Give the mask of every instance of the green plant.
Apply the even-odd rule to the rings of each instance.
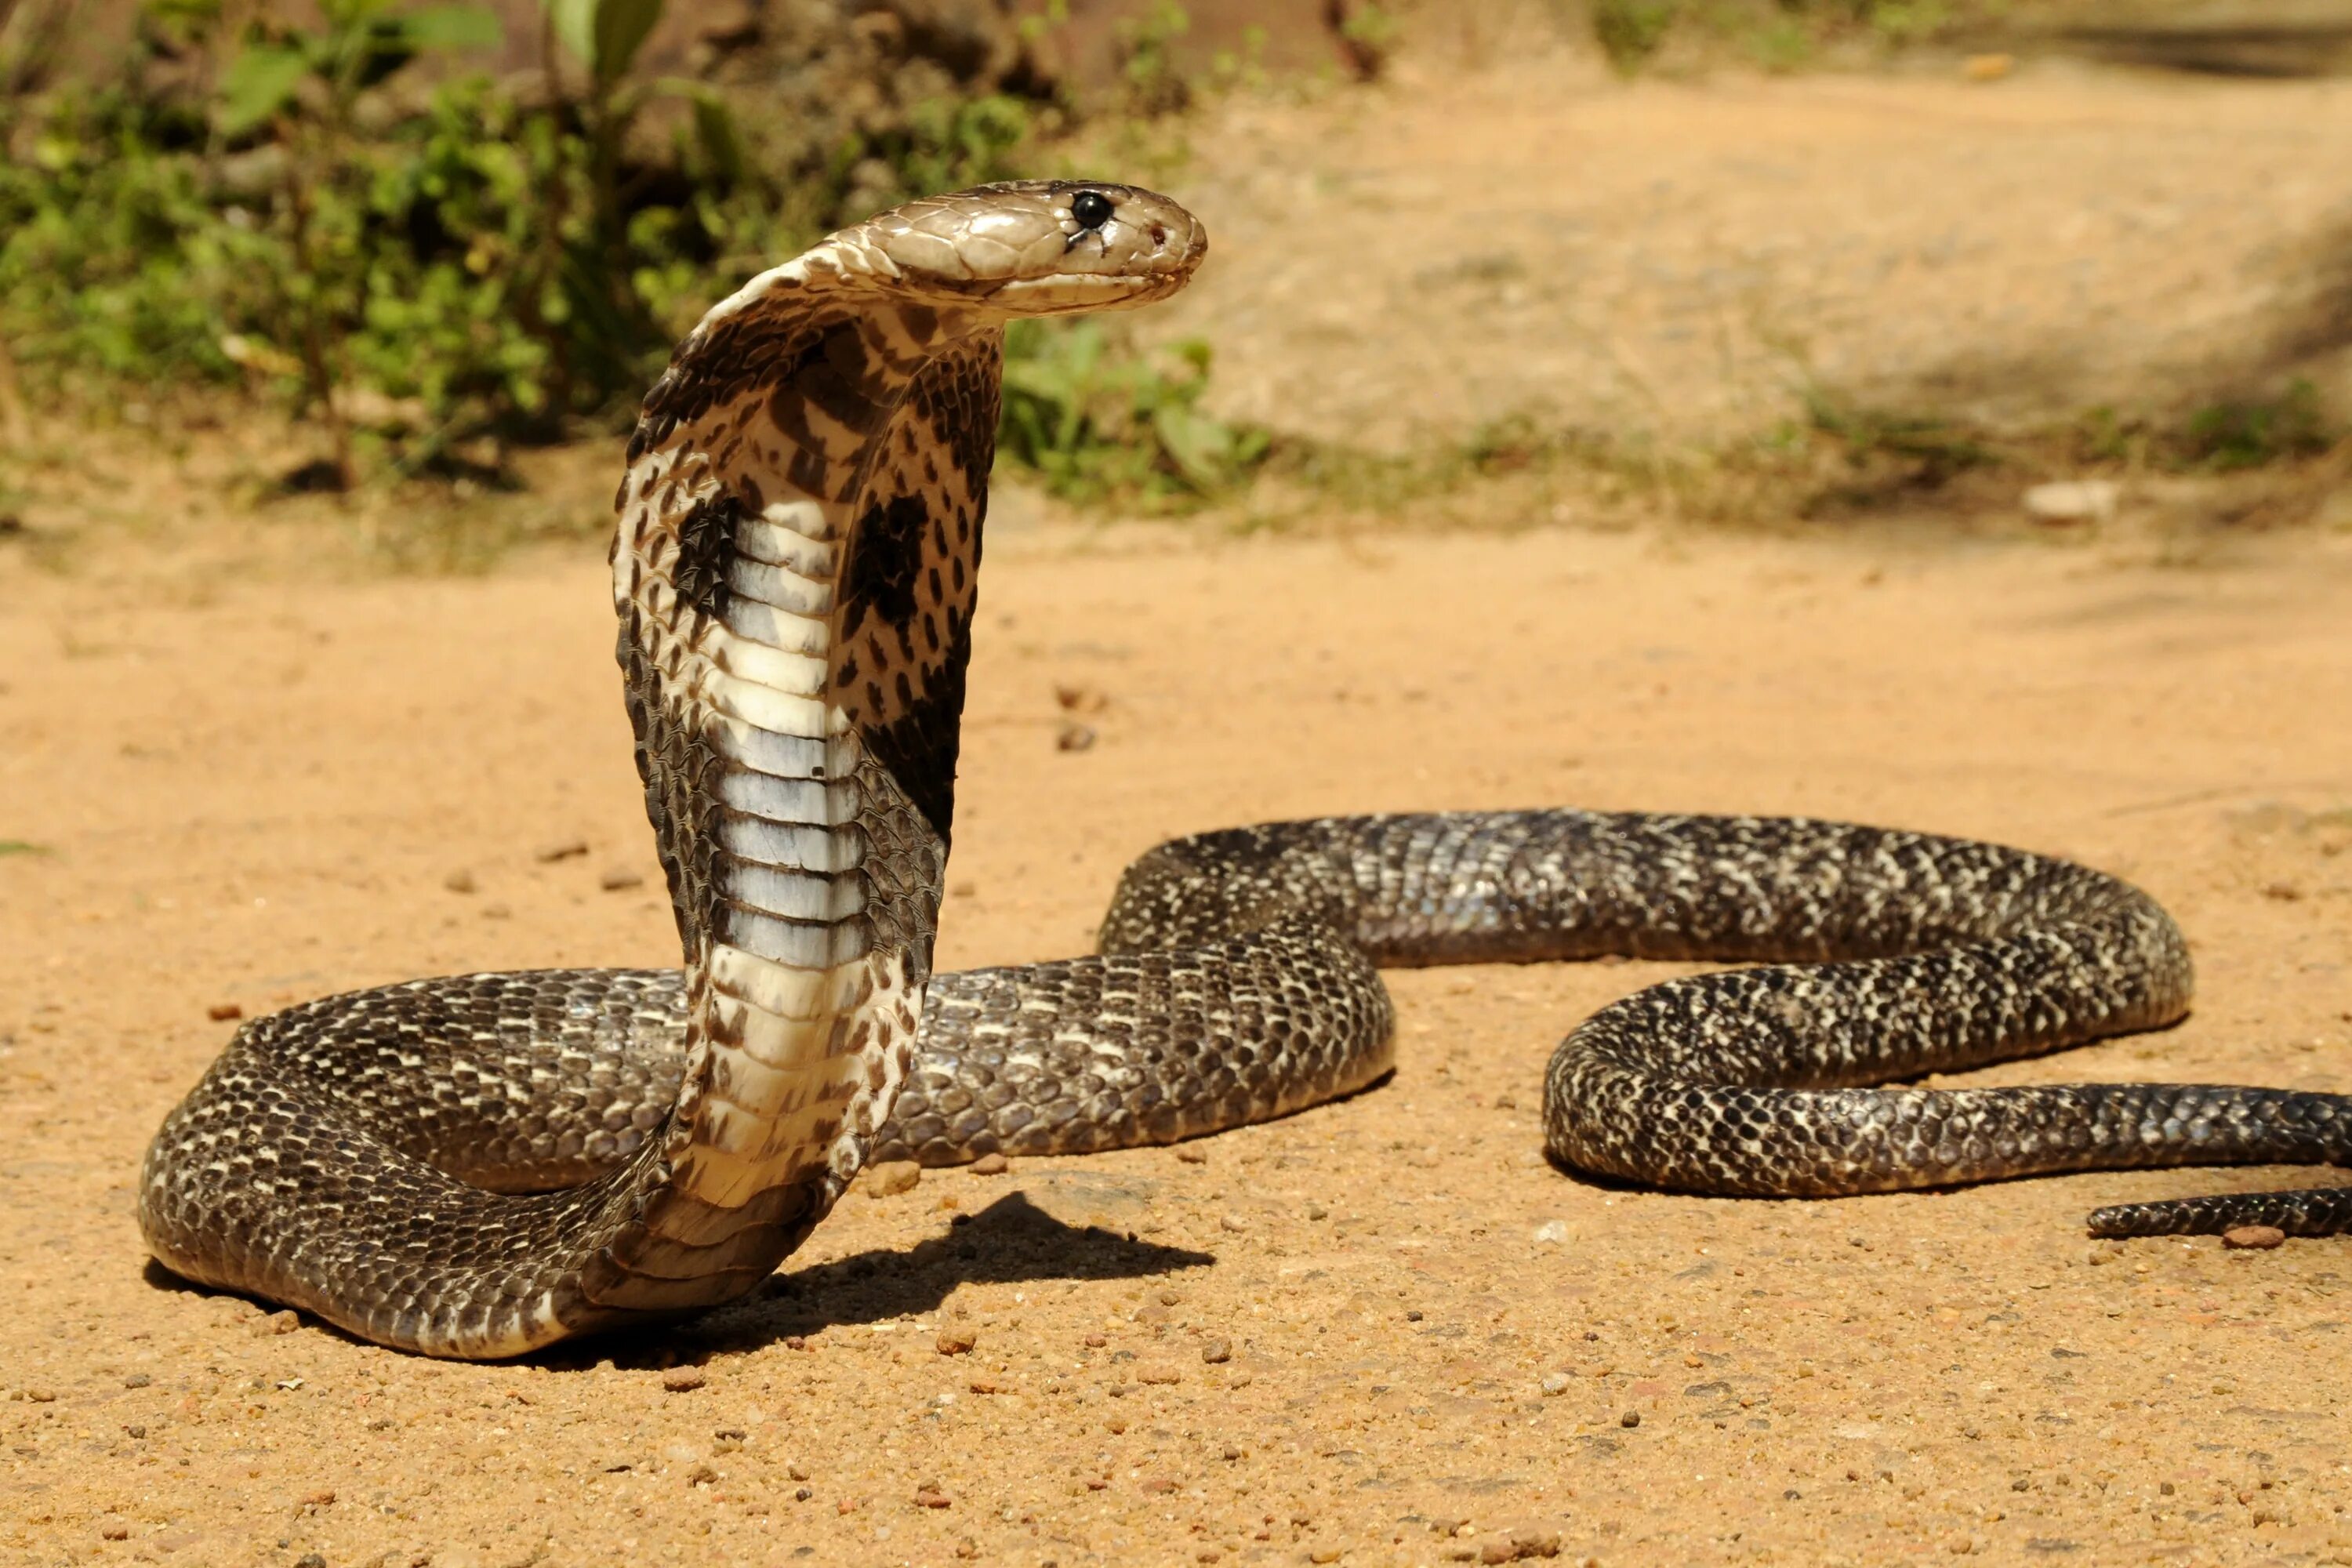
[[[2328,449],[2335,438],[2316,388],[2309,379],[2297,378],[2274,397],[2218,402],[2194,411],[2177,442],[2181,458],[2188,466],[2213,472],[2227,472],[2266,465],[2279,460],[2315,457]]]
[[[1192,100],[1192,85],[1177,62],[1176,49],[1192,26],[1189,12],[1178,0],[1154,0],[1149,11],[1139,17],[1121,19],[1114,26],[1114,49],[1118,64],[1126,111],[1145,118],[1175,113],[1188,107]]]
[[[1676,0],[1594,0],[1592,14],[1593,35],[1614,69],[1629,75],[1646,64],[1663,46],[1678,13]]]
[[[1208,499],[1239,483],[1266,458],[1270,444],[1266,432],[1227,426],[1200,407],[1208,384],[1212,352],[1204,342],[1186,341],[1170,350],[1175,363],[1121,352],[1098,321],[1065,322],[1016,321],[1007,338],[999,454],[1036,475],[1050,491],[1071,500],[1090,501],[1124,494],[1165,506]]]

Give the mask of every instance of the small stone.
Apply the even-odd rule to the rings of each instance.
[[[1308,1562],[1318,1564],[1328,1564],[1339,1562],[1342,1554],[1341,1549],[1335,1546],[1316,1547],[1308,1552]]]
[[[2300,900],[2304,896],[2303,890],[2298,885],[2287,882],[2274,881],[2264,885],[2261,889],[2263,896],[2274,901],[2292,902]]]
[[[1201,1353],[1203,1362],[1210,1364],[1221,1364],[1230,1362],[1232,1355],[1232,1347],[1229,1340],[1221,1338],[1212,1340],[1203,1346]]]
[[[1087,1348],[1105,1348],[1108,1343],[1108,1337],[1100,1333],[1091,1333],[1084,1336],[1083,1342]]]
[[[127,1389],[135,1389],[150,1386],[152,1381],[151,1375],[143,1373],[135,1373],[126,1376],[123,1381],[123,1386]]]
[[[719,1478],[715,1468],[707,1462],[697,1462],[688,1472],[687,1479],[688,1486],[704,1486],[714,1484]]]
[[[212,1004],[206,1009],[207,1018],[215,1022],[238,1020],[244,1016],[241,1005],[232,1002]]]
[[[1480,1543],[1477,1561],[1484,1564],[1501,1564],[1514,1562],[1518,1555],[1513,1544],[1507,1540],[1489,1540]]]
[[[1569,1229],[1565,1220],[1554,1219],[1546,1222],[1533,1230],[1531,1237],[1533,1242],[1542,1245],[1562,1245],[1569,1239]]]
[[[1507,1094],[1500,1094],[1496,1097],[1493,1102],[1494,1107],[1498,1110],[1516,1110],[1517,1104],[1515,1097]]]
[[[144,1424],[127,1424],[124,1428],[126,1435],[134,1439],[143,1439],[146,1435],[146,1428]]]
[[[1310,1202],[1306,1207],[1306,1217],[1310,1221],[1320,1221],[1328,1217],[1329,1210],[1322,1204]]]
[[[790,1461],[786,1466],[786,1471],[788,1478],[795,1481],[803,1482],[811,1479],[811,1474],[802,1463]]]
[[[1565,1372],[1555,1372],[1543,1376],[1540,1384],[1541,1393],[1548,1397],[1555,1397],[1565,1394],[1571,1385],[1573,1379]]]
[[[541,863],[552,863],[573,858],[583,857],[589,853],[589,846],[584,838],[571,838],[545,843],[533,851],[535,859]]]
[[[1238,1215],[1229,1213],[1221,1216],[1219,1221],[1220,1228],[1228,1233],[1238,1234],[1244,1233],[1247,1228],[1246,1222]]]
[[[1055,740],[1056,750],[1066,752],[1078,752],[1091,749],[1098,739],[1098,732],[1090,725],[1075,721],[1065,721],[1058,728]]]
[[[989,1152],[973,1161],[970,1168],[972,1174],[989,1176],[1006,1174],[1010,1169],[1010,1163],[1002,1152]]]
[[[939,1333],[936,1342],[938,1353],[948,1356],[970,1354],[976,1344],[976,1335],[972,1331],[965,1329],[950,1329]]]
[[[611,868],[603,872],[599,879],[600,889],[607,891],[624,891],[641,887],[646,879],[639,871],[625,868]]]
[[[1108,696],[1097,688],[1084,684],[1066,684],[1057,683],[1054,690],[1057,703],[1065,711],[1096,713],[1105,710],[1109,705]]]
[[[478,890],[478,884],[472,870],[466,868],[458,868],[448,873],[444,879],[443,885],[449,891],[459,894],[472,894]]]
[[[2251,1225],[2234,1227],[2224,1232],[2221,1239],[2225,1249],[2268,1249],[2279,1247],[2286,1238],[2283,1230],[2270,1226]]]
[[[1627,1410],[1619,1416],[1619,1426],[1629,1429],[1638,1427],[1641,1423],[1641,1416],[1638,1411]]]
[[[337,1500],[337,1493],[331,1489],[322,1489],[307,1494],[301,1498],[300,1502],[306,1506],[317,1506],[320,1507],[331,1505]]]
[[[813,1490],[809,1487],[803,1486],[796,1489],[793,1494],[794,1500],[804,1502],[810,1500],[814,1495]]]
[[[1135,1379],[1138,1384],[1160,1385],[1178,1384],[1181,1380],[1181,1373],[1173,1367],[1155,1366],[1139,1370],[1135,1374]]]
[[[901,1194],[915,1189],[921,1180],[921,1167],[912,1161],[889,1161],[877,1163],[867,1168],[865,1184],[868,1197],[877,1199]]]
[[[1511,1538],[1517,1558],[1523,1560],[1557,1557],[1560,1552],[1562,1537],[1557,1532],[1538,1528],[1515,1530]]]
[[[129,1522],[119,1516],[107,1515],[99,1520],[99,1533],[101,1539],[109,1541],[121,1541],[128,1539],[130,1532]]]
[[[304,1554],[296,1561],[295,1568],[328,1568],[327,1561],[323,1554],[314,1552]]]
[[[943,1510],[950,1507],[952,1500],[948,1494],[934,1486],[924,1486],[914,1493],[913,1500],[918,1506],[936,1510]]]
[[[1176,1157],[1180,1162],[1192,1164],[1206,1164],[1208,1157],[1206,1151],[1196,1144],[1184,1144],[1178,1147],[1175,1152]]]
[[[1228,1444],[1222,1448],[1221,1457],[1227,1461],[1237,1461],[1244,1457],[1243,1450],[1235,1445]]]
[[[2057,523],[2104,521],[2114,514],[2120,490],[2116,482],[2105,480],[2054,481],[2031,487],[2023,493],[2022,503],[2029,515],[2041,521]]]
[[[297,1331],[300,1326],[299,1315],[289,1309],[267,1315],[261,1321],[268,1332],[273,1335],[283,1335]]]
[[[691,1366],[678,1366],[664,1371],[660,1383],[667,1393],[687,1393],[702,1388],[708,1380],[700,1369]]]

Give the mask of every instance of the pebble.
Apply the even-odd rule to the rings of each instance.
[[[1328,1564],[1339,1562],[1341,1555],[1341,1549],[1335,1547],[1318,1547],[1309,1552],[1308,1558],[1310,1563],[1318,1564]]]
[[[1066,721],[1060,725],[1056,734],[1055,744],[1057,750],[1066,752],[1084,752],[1093,747],[1098,739],[1098,733],[1091,725]]]
[[[459,868],[447,873],[442,884],[449,891],[460,894],[471,894],[478,890],[478,884],[474,875],[470,869]]]
[[[1558,1396],[1566,1393],[1571,1384],[1572,1379],[1567,1373],[1555,1372],[1543,1376],[1540,1385],[1542,1394],[1549,1397]]]
[[[1175,1152],[1178,1160],[1181,1163],[1192,1164],[1206,1164],[1208,1157],[1206,1151],[1194,1144],[1185,1144],[1178,1147]]]
[[[943,1510],[950,1506],[951,1498],[934,1485],[928,1485],[918,1489],[912,1500],[919,1506],[937,1510]]]
[[[1181,1381],[1181,1373],[1173,1367],[1146,1367],[1135,1373],[1135,1381],[1139,1384],[1159,1385],[1174,1384]]]
[[[990,1152],[976,1159],[970,1167],[972,1174],[989,1176],[1006,1174],[1010,1169],[1010,1162],[1002,1152]]]
[[[216,1022],[236,1020],[244,1016],[241,1005],[231,1002],[215,1004],[208,1006],[206,1010],[208,1019]]]
[[[912,1161],[888,1161],[869,1166],[865,1179],[867,1196],[877,1199],[900,1194],[914,1190],[921,1180],[921,1167]]]
[[[123,1386],[128,1389],[135,1389],[150,1386],[152,1380],[149,1373],[136,1373],[126,1376],[123,1381]]]
[[[2221,1239],[2224,1247],[2233,1249],[2269,1249],[2280,1247],[2285,1239],[2284,1231],[2273,1226],[2254,1225],[2238,1226],[2224,1232]]]
[[[1621,1415],[1618,1421],[1621,1426],[1628,1429],[1638,1427],[1641,1423],[1641,1416],[1638,1411],[1627,1410]]]
[[[662,1373],[661,1384],[665,1391],[672,1393],[690,1392],[704,1387],[707,1380],[702,1370],[690,1366],[680,1366],[667,1370]]]
[[[1108,1337],[1099,1333],[1090,1333],[1084,1337],[1083,1343],[1089,1348],[1102,1348],[1108,1345]]]
[[[976,1334],[969,1329],[952,1329],[941,1331],[938,1336],[936,1343],[938,1353],[948,1356],[970,1354],[976,1345]]]
[[[1507,1094],[1496,1095],[1493,1102],[1494,1107],[1498,1110],[1516,1110],[1517,1104],[1515,1097]]]
[[[257,1331],[275,1335],[288,1334],[297,1331],[300,1326],[299,1315],[290,1309],[266,1315],[256,1326]]]
[[[1225,1232],[1238,1234],[1245,1232],[1247,1228],[1246,1222],[1237,1215],[1229,1213],[1221,1216],[1219,1221],[1220,1228]]]
[[[717,1470],[707,1462],[697,1462],[688,1472],[687,1479],[688,1486],[701,1486],[713,1484],[719,1479]]]
[[[643,875],[635,870],[624,868],[611,868],[603,872],[599,879],[599,887],[604,891],[624,891],[641,887],[645,880]]]
[[[2116,482],[2105,480],[2053,481],[2029,487],[2022,496],[2022,505],[2029,515],[2042,521],[2058,523],[2109,519],[2115,511],[2120,490]]]
[[[1569,1230],[1565,1221],[1559,1219],[1555,1219],[1545,1222],[1532,1232],[1531,1238],[1536,1244],[1563,1245],[1569,1238]]]
[[[295,1568],[328,1568],[327,1559],[320,1553],[315,1552],[306,1553],[297,1560]]]
[[[102,1539],[110,1541],[121,1541],[128,1539],[130,1532],[129,1522],[117,1515],[102,1516],[99,1522],[99,1533]]]
[[[1219,1338],[1211,1341],[1202,1348],[1202,1360],[1210,1364],[1221,1364],[1231,1361],[1232,1347],[1229,1340]]]
[[[1310,1221],[1320,1221],[1328,1218],[1329,1210],[1320,1203],[1310,1203],[1307,1205],[1306,1217]]]
[[[548,842],[534,850],[534,858],[541,863],[551,863],[589,854],[589,845],[583,837]]]

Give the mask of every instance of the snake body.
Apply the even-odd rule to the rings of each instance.
[[[1206,248],[1198,222],[1166,197],[1124,186],[1034,181],[919,201],[835,235],[713,308],[648,395],[628,450],[613,561],[619,658],[646,803],[683,942],[680,970],[552,970],[423,980],[317,1000],[247,1024],[157,1133],[142,1171],[139,1217],[153,1256],[186,1278],[305,1309],[377,1342],[445,1357],[510,1356],[571,1335],[704,1310],[750,1291],[810,1234],[866,1159],[1065,1152],[1168,1142],[1292,1111],[1371,1084],[1391,1067],[1391,1009],[1376,966],[1627,955],[1752,963],[1653,986],[1600,1012],[1567,1037],[1547,1071],[1544,1124],[1550,1153],[1576,1168],[1697,1193],[1853,1194],[2084,1168],[2244,1161],[2341,1162],[2352,1149],[2352,1100],[2249,1088],[2119,1085],[1959,1090],[1864,1088],[2170,1024],[2189,1007],[2191,967],[2178,928],[2144,893],[2086,868],[1981,843],[1810,820],[1526,812],[1326,818],[1210,833],[1161,845],[1127,869],[1092,957],[956,974],[930,973],[1007,321],[1147,303],[1183,286]],[[2268,1222],[2315,1232],[2352,1220],[2328,1193],[2137,1205],[2093,1216],[2108,1235]]]

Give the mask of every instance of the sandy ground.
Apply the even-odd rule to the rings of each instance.
[[[2352,145],[2352,80],[2263,82],[2126,72],[2041,58],[1989,85],[1945,74],[1614,83],[1593,64],[1542,54],[1468,72],[1407,57],[1393,89],[1305,106],[1240,101],[1199,138],[1181,191],[1212,231],[1214,260],[1197,286],[1145,330],[1206,337],[1218,350],[1215,404],[1229,415],[1343,442],[1456,438],[1483,423],[1525,415],[1629,437],[1719,442],[1803,418],[1809,388],[1847,403],[2025,423],[2074,419],[2094,407],[2171,416],[2227,397],[2273,395],[2295,374],[2352,396],[2352,161],[2320,150]]]
[[[2105,1173],[1939,1194],[1796,1204],[1707,1200],[1601,1187],[1543,1163],[1535,1110],[1544,1054],[1574,1018],[1665,969],[1601,964],[1402,973],[1397,1075],[1360,1098],[1193,1146],[927,1177],[903,1196],[852,1195],[761,1299],[684,1327],[508,1365],[431,1364],[183,1287],[144,1267],[131,1204],[143,1141],[234,1027],[207,1014],[461,968],[668,962],[676,954],[629,765],[599,563],[585,547],[471,582],[283,583],[127,596],[106,579],[0,578],[0,1558],[32,1563],[455,1564],[1500,1561],[1524,1542],[1605,1563],[1874,1563],[1970,1551],[1998,1562],[2352,1563],[2346,1241],[2230,1254],[2210,1240],[2088,1245],[2080,1216],[2100,1202],[2306,1179],[2290,1171]],[[1226,542],[1027,530],[991,547],[942,962],[958,966],[1079,951],[1122,862],[1165,834],[1328,810],[1538,805],[1814,812],[1992,837],[2084,858],[2137,879],[2173,906],[2198,943],[2203,996],[2182,1028],[1979,1075],[1987,1082],[2167,1077],[2352,1089],[2352,539],[2289,535],[2162,567],[2095,545],[1967,547],[1877,532],[1829,544],[1669,534]],[[1057,750],[1060,687],[1100,696],[1092,749]]]

